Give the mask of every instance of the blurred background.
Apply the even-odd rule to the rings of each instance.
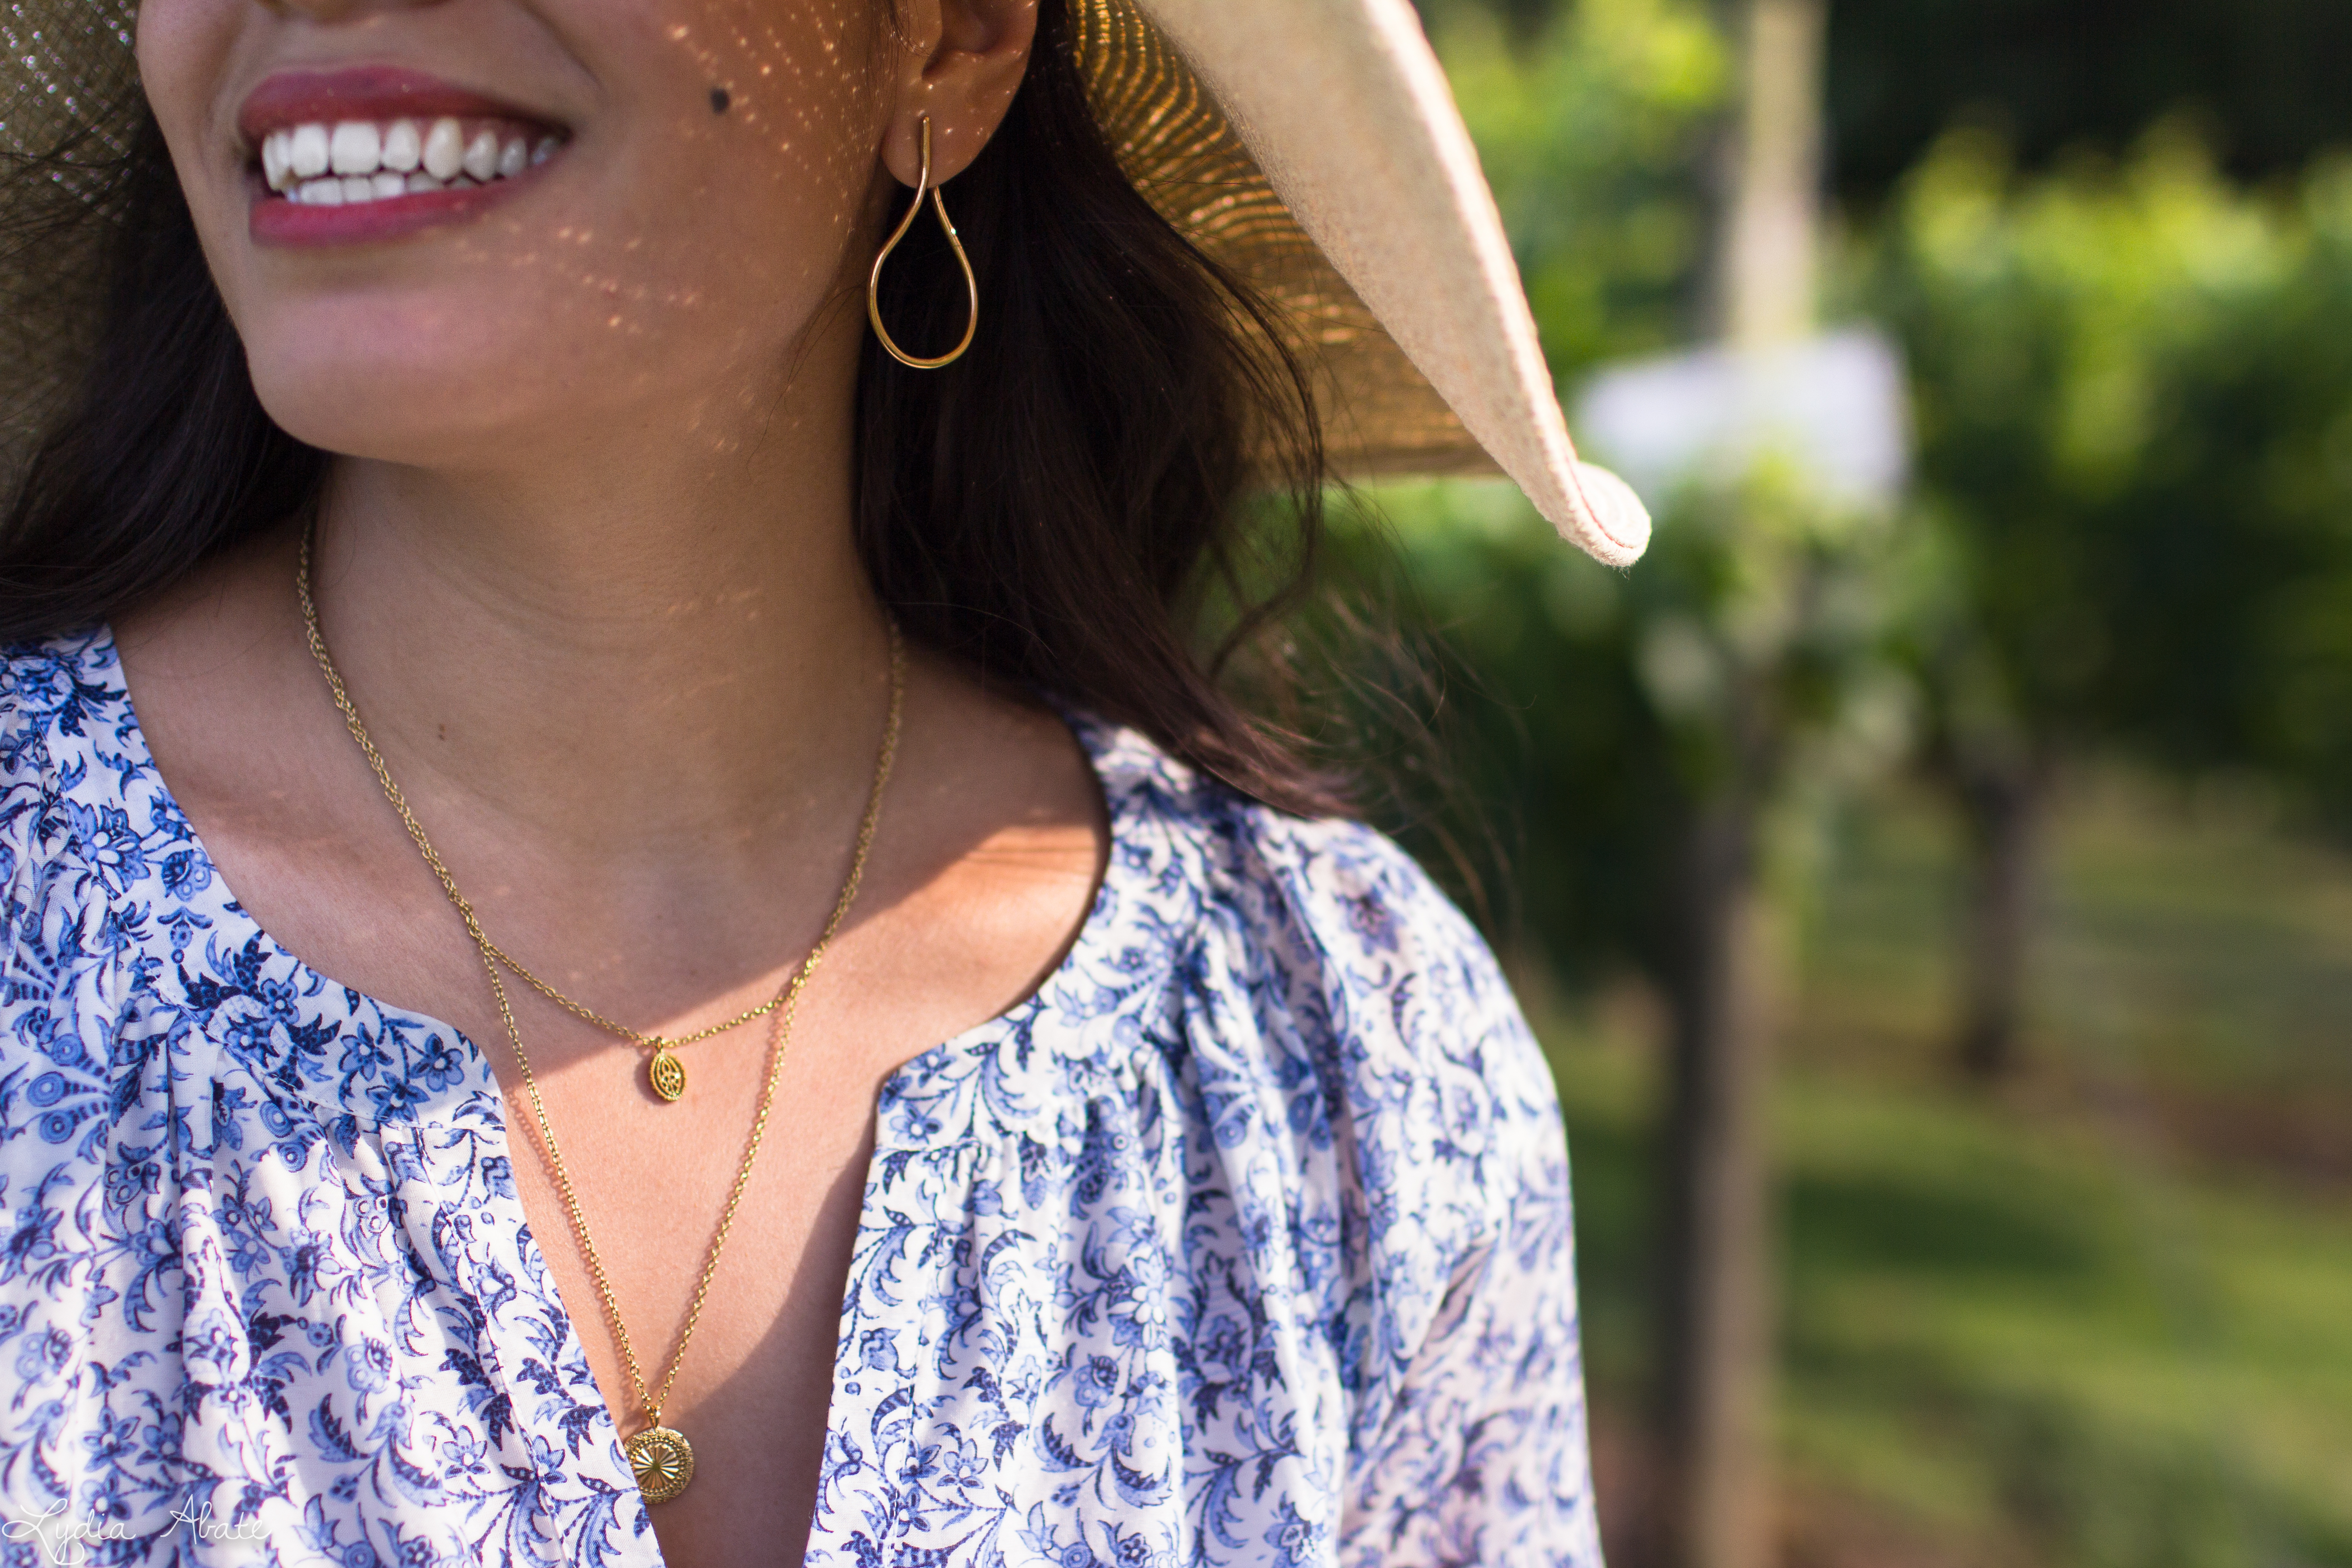
[[[1370,490],[1341,528],[1342,552],[1444,650],[1434,682],[1364,689],[1436,721],[1457,776],[1395,822],[1495,932],[1555,1064],[1570,1126],[1602,1518],[1616,1568],[1833,1564],[2180,1568],[2352,1563],[2352,5],[2309,0],[1421,0],[1509,226],[1550,360],[1588,455],[1635,479],[1659,519],[1650,556],[1622,573],[1577,556],[1506,486],[1465,479]]]

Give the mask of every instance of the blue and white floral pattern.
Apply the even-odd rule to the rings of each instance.
[[[1406,857],[1365,827],[1282,816],[1195,775],[1134,732],[1074,719],[1110,804],[1113,847],[1103,888],[1071,954],[1034,997],[910,1061],[887,1082],[844,1310],[821,1491],[806,1560],[824,1568],[1003,1563],[1080,1568],[1417,1564],[1600,1565],[1586,1451],[1565,1143],[1546,1067],[1485,945]],[[127,700],[110,637],[104,631],[12,650],[0,672],[0,880],[7,921],[0,1021],[0,1511],[82,1522],[90,1563],[657,1565],[661,1552],[602,1396],[516,1196],[495,1074],[456,1030],[332,984],[274,944],[232,899],[155,771]],[[39,1544],[11,1530],[0,1561],[42,1561]]]

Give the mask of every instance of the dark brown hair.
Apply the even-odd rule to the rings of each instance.
[[[982,293],[982,331],[964,359],[939,373],[902,368],[868,339],[856,393],[857,540],[874,585],[914,637],[996,680],[1027,686],[1143,730],[1178,756],[1268,804],[1305,813],[1341,809],[1343,795],[1292,728],[1255,715],[1234,694],[1236,679],[1259,694],[1258,714],[1280,710],[1285,661],[1265,653],[1313,569],[1326,472],[1320,429],[1307,383],[1264,303],[1164,221],[1121,174],[1089,110],[1064,0],[1045,0],[1028,77],[997,135],[950,190]],[[0,175],[14,184],[102,183],[72,209],[107,226],[104,292],[68,411],[43,430],[0,527],[0,641],[37,637],[89,626],[161,589],[225,547],[298,515],[317,500],[328,458],[278,429],[261,408],[152,117],[142,112],[127,154],[91,159],[87,138]],[[940,285],[954,265],[930,225],[919,225],[887,272],[881,305],[897,338],[924,353],[961,332],[961,292]],[[34,220],[17,219],[0,247],[46,243]],[[38,214],[43,205],[0,189],[0,207]]]

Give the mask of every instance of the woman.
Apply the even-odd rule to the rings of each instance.
[[[135,21],[140,98],[102,90],[123,53],[106,7],[74,0],[11,44],[15,118],[64,117],[9,196],[24,395],[46,366],[58,398],[35,434],[0,553],[6,629],[0,855],[10,920],[0,1151],[12,1236],[0,1275],[0,1485],[9,1517],[111,1562],[1594,1563],[1563,1151],[1547,1071],[1484,945],[1456,912],[1202,661],[1202,628],[1265,570],[1240,531],[1238,499],[1272,477],[1311,523],[1335,385],[1402,386],[1406,415],[1365,413],[1408,458],[1462,444],[1400,342],[1559,521],[1603,555],[1639,550],[1638,513],[1570,456],[1466,144],[1399,0],[1247,8],[981,0],[143,0]],[[1167,41],[1171,34],[1254,129],[1244,153]],[[1292,171],[1285,211],[1248,160]]]

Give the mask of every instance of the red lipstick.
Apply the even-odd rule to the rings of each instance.
[[[509,119],[553,129],[543,117],[527,109],[458,87],[426,73],[395,67],[362,67],[326,71],[289,70],[274,74],[261,83],[241,106],[236,123],[247,146],[256,148],[270,131],[302,123],[449,117]]]
[[[537,146],[550,136],[562,137],[562,129],[535,112],[417,70],[382,66],[279,72],[264,80],[241,106],[236,123],[247,148],[258,149],[268,135],[301,125],[366,121],[382,125],[403,119],[425,124],[445,118],[463,120],[471,128],[494,121]],[[416,191],[345,205],[310,205],[271,191],[255,170],[248,229],[256,243],[276,247],[337,246],[383,241],[474,217],[533,184],[544,166],[535,163],[518,174],[446,189]]]

